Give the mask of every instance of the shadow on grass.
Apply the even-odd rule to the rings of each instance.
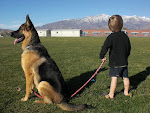
[[[70,79],[66,82],[68,89],[68,95],[69,97],[74,93],[88,81],[96,71],[96,69],[85,73],[83,73],[80,75]],[[74,97],[79,94],[81,94],[84,90],[84,89],[89,87],[90,86],[94,83],[94,81],[90,81],[83,89],[80,89],[82,90],[78,92]],[[101,70],[97,73],[99,73],[103,71],[107,70],[107,68],[103,67],[105,68],[99,69]],[[96,81],[96,75],[93,79]]]
[[[150,71],[150,67],[147,67],[144,71],[140,72],[135,75],[134,75],[129,78],[130,80],[130,86],[133,87],[129,90],[133,90],[137,89],[138,85],[142,82],[147,78],[148,75],[149,77]]]
[[[70,96],[74,93],[88,81],[96,71],[98,69],[95,69],[95,70],[83,73],[80,75],[72,78],[66,81],[67,88],[68,92],[68,99],[70,100],[71,99]],[[84,90],[84,89],[89,87],[90,86],[94,83],[95,80],[96,82],[96,76],[98,75],[95,75],[94,79],[93,77],[94,81],[91,80],[87,85],[76,94],[73,98],[77,95],[81,94]],[[97,74],[103,71],[108,70],[108,68],[104,68],[106,67],[102,68],[101,68],[99,72]],[[38,97],[36,95],[32,94],[33,95],[29,98],[33,98]],[[38,90],[34,91],[39,95],[40,94],[36,91]]]
[[[134,90],[138,89],[137,88],[140,84],[140,83],[144,81],[147,77],[148,76],[150,75],[150,67],[147,67],[145,70],[138,73],[137,74],[130,77],[129,76],[130,84],[131,88],[129,89],[130,91]],[[123,88],[120,92],[116,92],[115,95],[122,93],[123,95],[124,90]]]
[[[136,90],[138,86],[139,84],[140,86],[140,83],[144,81],[147,77],[148,76],[150,75],[150,67],[147,67],[146,70],[143,71],[138,73],[137,74],[130,77],[129,76],[130,84],[131,88],[128,90],[132,91],[130,90]],[[115,93],[115,95],[117,95],[121,93],[122,95],[124,91],[124,89],[123,89],[120,91]],[[110,89],[110,86],[109,86],[104,90],[109,89]],[[116,85],[121,84],[124,82],[121,82]]]

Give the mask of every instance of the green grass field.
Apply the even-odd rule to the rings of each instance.
[[[101,70],[94,79],[97,81],[91,82],[79,93],[75,97],[70,100],[70,103],[79,104],[86,104],[91,105],[95,107],[94,109],[85,109],[79,113],[150,113],[150,58],[150,38],[130,38],[131,43],[132,47],[131,54],[129,58],[129,76],[131,83],[130,89],[133,94],[132,98],[126,97],[120,92],[123,90],[123,86],[122,79],[118,79],[118,83],[116,91],[116,95],[114,100],[106,99],[101,94],[109,92],[110,81],[111,79],[108,75],[109,69],[108,64],[108,60],[106,61]],[[80,87],[88,80],[99,66],[101,64],[101,60],[99,58],[99,54],[100,50],[105,38],[93,37],[67,38],[52,38],[41,38],[41,42],[47,49],[51,57],[54,59],[62,73],[63,76],[67,84],[70,95],[76,91]],[[24,102],[19,101],[24,97],[25,91],[25,79],[24,74],[22,70],[20,62],[22,50],[21,49],[21,44],[13,45],[14,38],[0,38],[0,113],[66,113],[58,107],[55,104],[51,105],[41,105],[32,103],[39,98],[32,95],[28,101]],[[16,90],[21,87],[21,92]],[[106,56],[108,57],[108,53]]]

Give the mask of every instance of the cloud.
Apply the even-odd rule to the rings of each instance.
[[[0,24],[0,28],[5,29],[18,29],[20,25],[21,24],[16,25],[18,24],[14,25],[12,25]]]
[[[15,24],[21,24],[25,22],[25,21],[20,20],[17,20],[13,21],[10,23]]]
[[[34,26],[35,27],[41,26],[45,24],[41,23],[35,23]]]
[[[17,21],[15,25],[15,21],[13,25],[0,24],[0,28],[3,29],[10,29],[15,30],[19,28],[21,24],[19,23],[18,25]],[[38,26],[42,26],[44,24],[41,23],[37,23],[33,26],[37,27]]]

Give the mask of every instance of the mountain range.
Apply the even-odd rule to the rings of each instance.
[[[56,29],[70,29],[68,28],[73,29],[108,29],[108,22],[110,15],[102,14],[101,14],[97,16],[88,16],[84,18],[76,19],[69,19],[56,22],[52,23],[44,24],[46,25],[35,27],[38,29],[51,29],[49,30]],[[135,15],[133,16],[122,16],[124,24],[124,28],[128,29],[129,30],[141,30],[150,29],[150,18],[144,17],[140,17]]]
[[[14,30],[6,29],[1,29],[0,27],[0,35],[4,32],[12,32]]]

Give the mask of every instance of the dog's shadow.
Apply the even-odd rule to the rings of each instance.
[[[66,81],[67,88],[68,92],[68,97],[67,97],[69,101],[71,99],[71,95],[74,93],[83,85],[89,80],[96,71],[98,69],[95,69],[95,70],[83,73],[80,75],[67,80]],[[96,80],[96,75],[93,79],[93,80],[90,81],[82,90],[77,93],[78,95],[82,93],[83,92],[85,88],[87,88],[93,84]],[[101,68],[98,72],[97,74],[103,71],[108,70],[108,68],[104,67],[105,68]],[[31,97],[30,98],[36,97],[38,96],[34,95]],[[40,95],[39,94],[39,93],[36,94]],[[76,96],[75,94],[74,98]],[[37,92],[37,90],[35,91]]]
[[[68,90],[68,95],[69,97],[74,93],[88,81],[96,71],[96,69],[88,72],[83,73],[80,75],[72,78],[66,81],[67,86]],[[83,92],[85,88],[87,88],[93,84],[96,80],[96,76],[93,78],[94,79],[90,81],[82,90],[78,92],[78,95],[82,93]],[[105,68],[99,69],[101,70],[97,73],[99,73],[103,71],[107,70],[107,68],[103,67]]]
[[[137,88],[140,84],[140,83],[144,81],[147,77],[148,76],[150,75],[150,67],[147,67],[144,71],[137,73],[137,74],[130,77],[129,76],[130,82],[130,86],[133,87],[129,90],[136,90]]]

